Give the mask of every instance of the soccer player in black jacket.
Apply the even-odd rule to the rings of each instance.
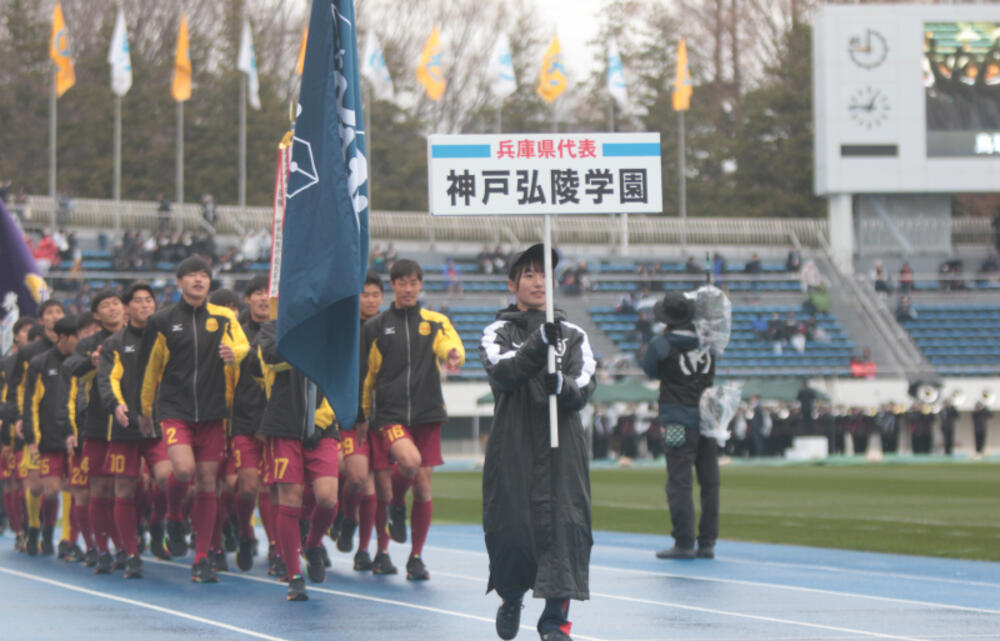
[[[175,274],[183,299],[151,316],[144,331],[140,362],[145,363],[141,396],[143,431],[150,432],[156,402],[156,420],[160,421],[174,475],[179,483],[168,484],[168,547],[172,555],[179,556],[187,552],[181,506],[186,490],[183,486],[194,479],[196,491],[192,508],[192,526],[197,535],[192,580],[196,582],[218,582],[218,577],[208,558],[217,507],[216,490],[219,464],[226,451],[224,420],[229,414],[229,401],[232,397],[233,374],[250,348],[240,324],[230,309],[207,302],[211,278],[211,266],[204,260],[194,255],[180,263]]]
[[[22,514],[24,505],[21,481],[17,479],[15,446],[19,447],[22,445],[16,435],[14,427],[17,418],[16,391],[12,383],[12,377],[18,354],[30,341],[29,336],[38,327],[34,318],[22,317],[13,326],[13,343],[11,353],[0,360],[0,478],[2,482],[5,513],[11,529],[15,536],[15,549],[19,549],[23,544],[21,529]]]
[[[26,379],[24,427],[24,441],[37,452],[39,457],[38,476],[29,477],[28,490],[33,497],[45,494],[40,506],[37,500],[29,502],[29,523],[27,550],[29,554],[37,553],[39,530],[33,523],[39,519],[39,514],[30,510],[41,508],[41,522],[42,530],[41,551],[42,555],[51,555],[54,551],[52,538],[58,507],[59,493],[65,472],[65,432],[60,417],[64,418],[65,397],[60,370],[62,364],[73,351],[77,343],[76,323],[72,317],[64,317],[55,323],[56,342],[53,347],[30,360]]]
[[[141,463],[144,458],[159,490],[154,500],[150,523],[151,550],[158,558],[169,558],[163,549],[165,506],[165,496],[162,491],[171,472],[171,466],[157,424],[152,424],[152,433],[142,433],[138,418],[141,378],[139,352],[145,327],[156,306],[152,289],[148,283],[136,282],[127,289],[122,299],[128,311],[128,325],[102,342],[96,382],[104,409],[114,416],[110,432],[110,444],[108,448],[108,467],[114,476],[114,518],[126,555],[125,578],[142,578],[142,563],[138,553],[136,490],[140,477]]]

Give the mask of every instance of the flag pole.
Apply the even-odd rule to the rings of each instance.
[[[50,135],[49,156],[49,194],[55,203],[57,197],[56,188],[57,158],[56,150],[57,146],[56,140],[57,130],[57,80],[55,67],[53,67],[52,81],[51,85],[49,106],[50,110],[50,116],[49,131]]]
[[[238,189],[238,194],[241,220],[245,220],[246,196],[246,157],[247,151],[246,147],[247,143],[246,139],[247,133],[247,74],[240,72],[240,97],[239,120],[239,155],[238,164],[239,168]]]
[[[179,230],[183,228],[184,171],[184,101],[177,101],[177,106],[176,111],[177,117],[176,164],[176,203],[178,207],[180,215],[178,219],[179,226]]]
[[[685,145],[685,127],[684,110],[678,110],[678,116],[679,120],[678,139],[679,169],[679,208],[681,219],[681,239],[682,249],[686,250],[687,246],[686,221],[687,215],[686,192],[686,168]]]
[[[120,207],[117,206],[121,198],[121,166],[122,110],[122,100],[121,96],[116,94],[114,102],[115,113],[114,128],[114,168],[113,191],[113,199],[116,204],[115,211],[115,226],[114,228],[116,233],[120,231],[121,218]]]
[[[554,323],[554,278],[552,261],[551,218],[550,214],[544,214],[544,270],[546,282],[546,323]],[[550,448],[559,448],[557,396],[555,394],[549,394],[549,402]],[[547,370],[550,374],[556,372],[555,351],[555,346],[550,345],[547,350]]]

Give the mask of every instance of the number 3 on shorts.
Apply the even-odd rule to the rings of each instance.
[[[279,480],[283,479],[289,463],[289,459],[284,457],[280,457],[274,459],[275,466],[274,473],[275,479]]]
[[[166,429],[167,443],[166,441],[167,446],[173,445],[178,443],[177,436],[177,427],[167,427]]]

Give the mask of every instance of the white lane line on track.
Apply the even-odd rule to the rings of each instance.
[[[696,576],[624,568],[620,568],[591,564],[591,569],[605,572],[697,581],[769,588],[792,591],[845,597],[927,607],[933,607],[945,609],[994,615],[1000,615],[1000,610],[948,604],[863,594],[818,588],[814,588],[725,578]],[[460,552],[456,550],[432,546],[424,546],[428,549],[434,549],[451,553]],[[465,553],[486,557],[486,553],[471,551],[460,551]]]
[[[273,636],[236,626],[152,604],[81,587],[58,581],[37,576],[11,569],[0,567],[0,573],[38,582],[76,592],[150,610],[202,624],[219,628],[229,631],[268,641],[288,641],[287,639]]]
[[[402,607],[494,624],[496,619],[455,611],[449,610],[367,595],[319,587],[309,583],[307,590],[321,593]],[[229,572],[219,572],[220,575],[271,585],[277,587],[285,585],[275,580],[239,573]],[[176,562],[151,559],[147,561],[168,566],[183,568],[185,571],[189,567]],[[584,641],[604,641],[595,637],[574,634],[572,638]],[[534,627],[522,624],[521,629],[535,631]]]
[[[721,562],[751,565],[759,565],[828,572],[842,574],[856,574],[870,576],[876,576],[895,579],[912,580],[981,587],[1000,588],[1000,583],[972,580],[959,579],[902,573],[835,567],[836,566],[775,561],[763,561],[751,559],[742,559],[720,554],[715,560]],[[635,548],[623,545],[601,544],[595,544],[595,548],[613,549],[630,552],[636,552]]]

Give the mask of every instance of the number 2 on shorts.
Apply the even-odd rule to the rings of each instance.
[[[178,443],[177,434],[177,427],[166,427],[167,444],[168,446],[173,445]]]

